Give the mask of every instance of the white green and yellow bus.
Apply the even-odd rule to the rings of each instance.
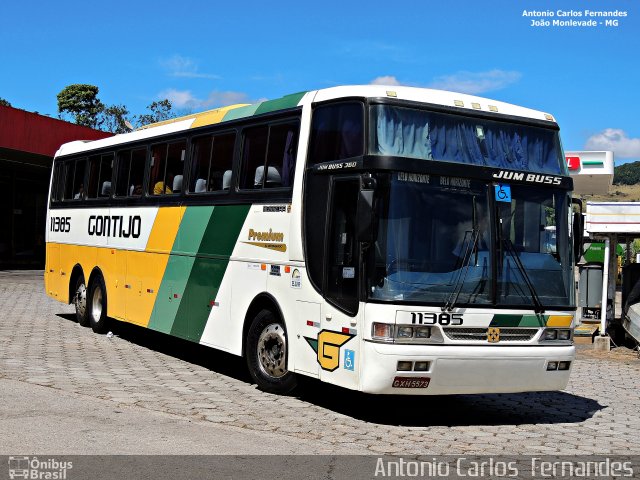
[[[337,87],[295,94],[253,105],[235,105],[164,122],[103,140],[65,143],[56,154],[50,189],[45,284],[47,295],[75,306],[78,323],[103,333],[111,320],[127,322],[244,357],[259,388],[273,392],[290,392],[300,374],[362,392],[386,394],[446,394],[556,390],[566,387],[574,358],[573,334],[575,305],[573,273],[579,215],[572,215],[571,186],[555,120],[550,114],[473,96],[427,89],[370,85]]]

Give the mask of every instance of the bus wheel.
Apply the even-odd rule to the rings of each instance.
[[[259,312],[253,320],[248,332],[246,345],[247,349],[246,355],[248,370],[260,389],[272,393],[287,393],[294,389],[297,383],[295,374],[286,369],[288,354],[288,347],[286,331],[282,322],[269,310],[264,309]]]
[[[91,327],[95,333],[105,333],[107,330],[107,302],[106,289],[102,277],[98,276],[91,284],[88,306],[89,314],[88,316]]]
[[[84,277],[81,273],[77,278],[74,292],[73,303],[74,303],[77,322],[84,327],[89,327],[89,318],[87,306],[87,292]]]

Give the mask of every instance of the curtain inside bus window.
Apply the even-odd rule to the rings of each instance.
[[[355,157],[363,154],[364,131],[363,122],[363,104],[354,102],[323,106],[316,108],[313,115],[310,148],[310,160],[313,164]]]
[[[405,156],[426,159],[433,159],[431,149],[431,142],[429,136],[429,124],[427,112],[416,110],[380,107],[376,133],[377,153],[384,155]]]
[[[375,133],[372,148],[374,154],[400,156],[430,160],[435,160],[553,174],[566,174],[566,169],[558,138],[557,131],[538,127],[448,114],[444,114],[409,108],[386,105],[380,105],[373,108],[373,118],[376,124]]]

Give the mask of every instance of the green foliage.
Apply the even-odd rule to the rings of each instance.
[[[74,84],[66,87],[57,95],[58,103],[58,109],[61,118],[70,118],[77,124],[118,134],[130,131],[127,125],[130,113],[125,105],[113,105],[107,106],[98,99],[99,87],[86,84]],[[172,103],[167,99],[156,101],[147,106],[149,112],[141,115],[132,117],[139,126],[164,121],[176,116],[172,109]]]
[[[3,98],[0,97],[0,105],[5,106],[11,107],[12,106],[11,103]]]
[[[150,113],[139,115],[137,119],[138,126],[142,126],[167,120],[176,116],[172,109],[172,105],[170,100],[164,99],[165,100],[155,101],[146,107],[150,112]]]
[[[130,113],[124,105],[113,105],[103,109],[101,116],[101,121],[102,129],[117,134],[130,132],[130,128],[126,126],[127,116]]]
[[[640,162],[632,162],[616,167],[614,171],[614,176],[613,183],[619,185],[632,185],[640,183]]]
[[[99,115],[104,111],[105,105],[97,98],[99,87],[86,84],[73,84],[64,88],[57,96],[58,106],[58,110],[61,116],[68,115],[72,117],[76,124],[92,128],[99,128],[103,122]]]

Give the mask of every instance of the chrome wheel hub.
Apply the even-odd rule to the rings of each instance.
[[[100,287],[96,287],[92,300],[91,309],[91,315],[94,321],[99,323],[102,313],[102,292]]]
[[[278,378],[283,376],[287,373],[286,366],[286,340],[285,333],[281,325],[277,324],[269,324],[262,332],[258,340],[257,351],[260,368],[264,374],[271,377]]]

